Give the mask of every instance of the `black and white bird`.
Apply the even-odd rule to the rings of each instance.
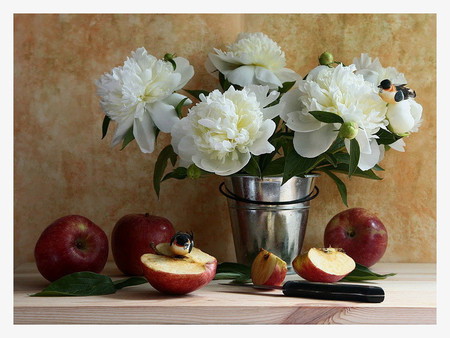
[[[415,91],[408,87],[404,84],[397,85],[393,84],[389,79],[384,79],[378,87],[380,96],[385,102],[390,103],[396,103],[400,102],[409,98],[415,98],[416,96]]]

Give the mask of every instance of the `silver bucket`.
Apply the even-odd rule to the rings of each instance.
[[[284,260],[288,266],[288,273],[292,273],[292,261],[300,253],[303,243],[308,217],[310,201],[318,195],[318,188],[313,185],[317,174],[311,174],[304,177],[293,177],[281,186],[282,177],[272,177],[260,178],[253,176],[238,176],[228,177],[225,182],[221,184],[220,191],[227,197],[235,248],[237,262],[250,266],[261,248],[268,250]]]

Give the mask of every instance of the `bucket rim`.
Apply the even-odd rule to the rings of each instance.
[[[261,177],[253,175],[241,174],[242,175],[238,174],[236,175],[232,175],[227,178],[231,178],[229,179],[238,178],[248,178],[264,180],[277,179],[283,179],[283,176],[278,176],[280,175],[274,176],[265,176]],[[321,176],[321,174],[319,173],[311,173],[301,176],[294,176],[291,178],[316,178]]]

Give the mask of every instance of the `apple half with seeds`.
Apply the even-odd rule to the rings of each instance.
[[[156,246],[156,254],[145,254],[141,256],[141,260],[144,276],[153,287],[160,292],[165,294],[182,295],[192,292],[208,284],[215,276],[217,265],[217,259],[197,248],[193,247],[191,252],[183,256],[178,256],[174,255],[170,247],[170,243],[161,243]]]
[[[292,263],[293,268],[300,277],[312,282],[320,282],[331,283],[336,282],[342,279],[347,275],[354,270],[356,265],[354,260],[341,249],[333,248],[311,248],[310,250],[297,256]]]

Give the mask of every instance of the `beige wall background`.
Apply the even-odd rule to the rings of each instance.
[[[411,87],[417,90],[417,100],[424,107],[424,122],[419,133],[407,137],[406,153],[389,152],[381,164],[386,170],[381,181],[370,181],[354,177],[349,180],[343,176],[349,192],[349,206],[367,208],[378,215],[388,229],[389,243],[383,262],[436,262],[436,16],[432,14],[305,14],[208,14],[94,15],[19,14],[14,17],[14,265],[33,261],[34,245],[43,229],[55,219],[68,214],[84,215],[99,225],[110,235],[115,222],[125,214],[149,212],[170,219],[177,230],[191,230],[195,233],[197,246],[217,257],[220,262],[235,260],[231,230],[225,198],[217,191],[222,178],[214,177],[199,180],[167,181],[163,183],[160,200],[156,197],[152,185],[153,168],[159,151],[170,141],[166,134],[159,138],[155,154],[142,154],[134,142],[122,151],[110,148],[111,132],[101,141],[102,113],[99,106],[94,83],[102,74],[121,64],[133,49],[143,46],[153,55],[161,57],[168,51],[189,59],[197,74],[185,88],[213,90],[218,82],[203,69],[207,54],[213,47],[222,48],[233,41],[239,32],[264,32],[279,44],[286,54],[287,66],[304,75],[317,64],[317,57],[324,51],[331,51],[338,60],[349,63],[363,51],[379,58],[384,66],[393,66],[405,73]],[[333,215],[345,209],[335,186],[328,177],[322,177],[316,182],[322,192],[312,203],[304,247],[321,246],[324,227]]]

